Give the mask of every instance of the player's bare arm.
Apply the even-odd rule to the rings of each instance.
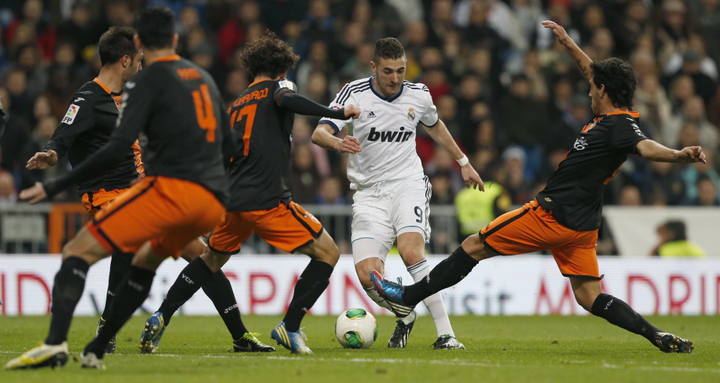
[[[691,163],[698,162],[707,163],[706,156],[701,146],[691,146],[685,147],[679,150],[668,148],[661,144],[651,139],[647,139],[639,142],[636,146],[638,152],[642,157],[652,161],[682,163]]]
[[[574,58],[580,69],[584,78],[590,82],[592,75],[592,71],[590,65],[593,61],[587,55],[568,34],[562,26],[550,20],[547,20],[540,23],[546,28],[551,30],[556,37],[559,43],[564,46],[571,55]]]
[[[484,190],[484,185],[482,180],[477,172],[469,162],[466,156],[459,147],[445,125],[442,120],[438,120],[438,123],[432,127],[425,126],[425,129],[432,139],[451,154],[454,159],[461,165],[461,174],[466,185],[466,186],[482,190]]]
[[[56,165],[58,161],[58,156],[56,151],[50,149],[50,150],[35,153],[26,163],[26,169],[33,170],[39,169],[42,170],[47,169]]]
[[[341,138],[335,136],[333,127],[327,124],[319,124],[314,131],[312,135],[312,142],[326,149],[339,151],[345,153],[357,153],[361,152],[359,140],[353,136],[347,135],[345,137]]]

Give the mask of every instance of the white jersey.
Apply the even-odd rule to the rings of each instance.
[[[362,151],[350,156],[347,173],[353,189],[362,189],[382,181],[389,181],[405,179],[414,179],[421,180],[424,176],[422,165],[416,151],[416,130],[419,122],[431,128],[440,120],[428,89],[424,84],[405,81],[399,93],[391,98],[384,98],[374,87],[372,77],[353,81],[343,87],[330,105],[331,108],[341,108],[347,105],[355,105],[361,109],[360,118],[353,120],[322,119],[319,123],[331,125],[338,132],[347,127],[350,134],[359,140]]]

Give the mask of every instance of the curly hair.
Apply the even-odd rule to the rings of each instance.
[[[266,31],[264,35],[257,40],[247,44],[241,53],[240,60],[248,75],[251,80],[261,74],[274,78],[290,70],[299,61],[299,56],[294,53],[292,47],[284,41],[280,39],[272,32]]]
[[[591,66],[594,84],[598,87],[604,86],[609,98],[614,106],[622,108],[631,108],[637,81],[632,67],[626,62],[618,58],[610,58],[593,62],[592,61]]]

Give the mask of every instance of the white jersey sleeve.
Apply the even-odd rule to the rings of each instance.
[[[353,94],[354,84],[358,81],[354,81],[347,84],[338,92],[336,96],[330,104],[328,108],[335,109],[339,109],[343,108],[347,105],[350,105],[354,103],[353,98]],[[327,124],[334,128],[336,134],[348,125],[352,123],[352,119],[341,120],[339,119],[323,118],[317,124]]]
[[[432,97],[426,85],[422,85],[423,89],[423,93],[422,100],[426,106],[425,111],[420,118],[420,122],[424,125],[428,127],[432,127],[436,125],[439,120],[439,116],[437,112],[437,109],[433,102]]]

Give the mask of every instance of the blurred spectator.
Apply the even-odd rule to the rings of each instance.
[[[296,144],[293,148],[293,154],[292,169],[290,179],[290,186],[293,193],[293,199],[299,203],[311,203],[315,202],[315,195],[321,178],[313,160],[313,155],[309,145],[305,144]]]
[[[17,198],[17,193],[14,180],[12,174],[6,171],[0,169],[0,203],[12,203],[16,202]]]
[[[490,181],[484,182],[485,192],[470,188],[466,188],[459,192],[455,199],[455,205],[461,233],[464,237],[478,232],[495,218],[509,210],[512,204],[511,198],[503,187],[498,183]]]
[[[625,206],[641,206],[643,203],[640,192],[637,186],[633,185],[626,185],[621,188],[618,199],[618,205]]]
[[[668,220],[657,227],[656,230],[659,240],[658,244],[650,251],[650,256],[675,257],[704,257],[705,253],[702,249],[688,240],[686,226],[684,222],[680,220]]]
[[[321,182],[318,188],[317,184],[315,188],[317,190],[316,203],[323,205],[342,205],[347,204],[343,191],[342,183],[338,177],[325,177]]]
[[[665,126],[664,136],[662,139],[668,145],[678,147],[678,142],[682,142],[688,138],[681,132],[686,124],[692,124],[697,130],[698,139],[695,144],[701,144],[710,150],[714,151],[718,146],[718,134],[720,133],[717,128],[708,121],[705,112],[705,107],[701,98],[697,96],[693,96],[686,100],[683,106],[680,114],[670,118]]]
[[[513,204],[521,204],[526,202],[532,198],[531,192],[532,186],[525,176],[525,170],[526,154],[520,147],[514,146],[506,149],[502,156],[503,163],[497,174],[496,179],[505,189],[510,196]]]
[[[697,183],[697,197],[693,205],[702,206],[720,206],[720,201],[718,198],[718,186],[708,175],[703,175],[698,178]]]

